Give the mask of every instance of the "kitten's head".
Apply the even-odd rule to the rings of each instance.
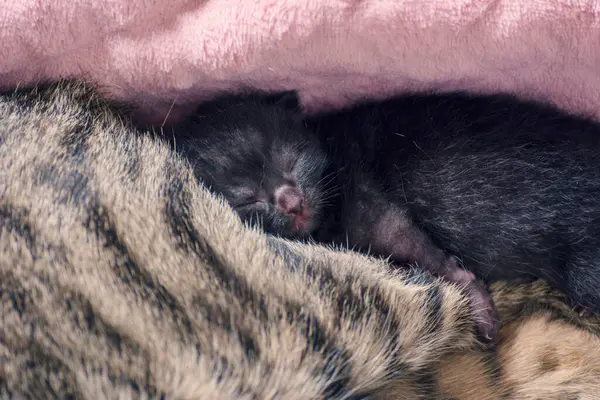
[[[187,129],[188,134],[181,138],[176,136],[176,147],[188,157],[197,177],[214,192],[222,194],[244,221],[260,225],[266,232],[290,238],[308,235],[318,227],[322,217],[323,207],[331,194],[326,175],[327,159],[316,137],[305,129],[295,94],[287,93],[276,97],[253,96],[223,99],[202,107]]]

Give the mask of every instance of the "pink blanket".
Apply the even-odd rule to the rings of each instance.
[[[404,90],[439,90],[462,89],[481,92],[507,91],[531,98],[545,99],[576,112],[600,117],[600,2],[591,0],[222,0],[0,0],[0,90],[61,77],[82,77],[103,86],[110,96],[139,105],[139,115],[155,122],[161,122],[168,112],[173,118],[183,115],[196,103],[222,91],[235,91],[250,87],[268,90],[298,89],[308,110],[329,106],[337,107],[363,96],[379,97]]]

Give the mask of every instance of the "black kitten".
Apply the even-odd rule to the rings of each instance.
[[[175,149],[185,155],[191,164],[197,177],[213,191],[223,195],[243,220],[258,224],[267,232],[290,238],[307,237],[319,227],[324,214],[324,207],[330,205],[334,187],[330,186],[333,181],[325,176],[328,160],[318,141],[304,129],[301,115],[298,111],[295,97],[291,94],[283,97],[269,96],[227,97],[205,104],[198,110],[197,115],[177,127],[173,138]]]
[[[469,96],[462,94],[408,95],[382,102],[365,103],[344,111],[313,117],[303,123],[288,94],[285,103],[259,97],[227,99],[206,105],[176,136],[176,147],[189,157],[199,178],[214,190],[223,194],[245,220],[261,223],[266,231],[292,238],[310,235],[317,240],[347,244],[400,261],[415,261],[433,273],[466,286],[479,315],[481,335],[493,340],[498,330],[495,312],[489,295],[471,273],[459,268],[453,255],[462,259],[465,266],[485,281],[530,277],[544,278],[567,293],[573,302],[600,312],[600,266],[596,265],[600,236],[600,203],[600,128],[592,122],[562,114],[551,107],[522,102],[507,96]]]

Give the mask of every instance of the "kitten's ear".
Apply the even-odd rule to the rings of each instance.
[[[269,96],[272,104],[282,107],[285,109],[293,111],[301,111],[300,99],[296,91],[290,90],[292,91],[288,91],[282,92]]]

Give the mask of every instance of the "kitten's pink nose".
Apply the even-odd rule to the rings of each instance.
[[[302,213],[304,206],[304,199],[302,195],[299,190],[293,187],[289,186],[282,186],[275,191],[275,202],[276,206],[279,211],[288,215],[299,215]]]

